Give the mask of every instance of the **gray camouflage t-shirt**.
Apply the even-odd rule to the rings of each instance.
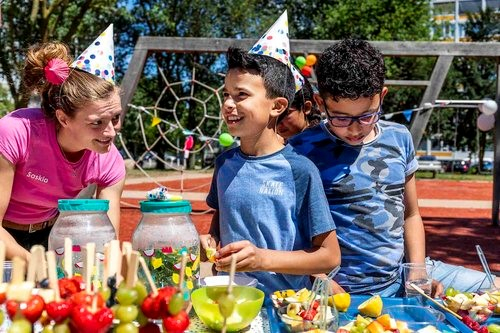
[[[328,131],[326,122],[305,131],[291,139],[289,143],[315,163],[319,170],[333,219],[336,224],[342,259],[341,268],[335,279],[346,290],[353,293],[375,293],[386,288],[399,278],[399,268],[404,255],[404,240],[403,236],[404,216],[404,194],[405,178],[417,170],[418,166],[410,133],[405,126],[381,120],[377,125],[377,135],[373,141],[365,145],[351,146],[342,141]]]

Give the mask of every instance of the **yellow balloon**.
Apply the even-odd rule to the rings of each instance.
[[[154,116],[152,120],[151,127],[152,127],[156,126],[161,123],[161,118],[155,116],[155,118]]]

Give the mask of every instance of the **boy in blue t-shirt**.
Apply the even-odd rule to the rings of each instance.
[[[432,277],[447,286],[452,286],[461,291],[473,291],[490,286],[483,273],[426,259],[424,228],[418,207],[415,178],[415,172],[418,168],[411,136],[405,126],[387,121],[379,121],[383,99],[388,90],[384,85],[385,68],[382,55],[366,41],[347,39],[328,47],[320,57],[316,70],[319,92],[315,99],[328,117],[320,125],[305,131],[290,140],[291,145],[314,162],[319,170],[335,224],[342,254],[341,269],[334,280],[348,292],[363,294],[380,294],[384,296],[401,295],[403,290],[401,280],[401,262],[423,263],[427,260],[434,264]],[[434,296],[442,293],[443,285],[434,281]]]
[[[258,287],[268,293],[283,289],[299,289],[310,286],[310,274],[329,272],[340,263],[340,253],[335,228],[317,169],[311,161],[295,152],[291,146],[284,146],[280,141],[276,132],[277,119],[286,112],[294,96],[294,79],[289,68],[281,62],[269,56],[248,53],[231,47],[228,51],[228,70],[225,81],[222,115],[231,135],[240,137],[241,146],[225,152],[217,158],[211,187],[207,200],[208,205],[216,210],[213,217],[210,234],[201,236],[202,247],[208,249],[212,239],[221,244],[216,254],[215,268],[218,272],[229,272],[231,256],[236,256],[236,270],[258,280]]]

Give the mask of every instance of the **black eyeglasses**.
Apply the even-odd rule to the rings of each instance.
[[[381,104],[380,104],[377,111],[371,113],[365,114],[358,116],[331,116],[325,104],[325,108],[327,117],[330,124],[335,127],[348,127],[356,121],[362,125],[371,125],[376,123],[379,121],[381,114]]]

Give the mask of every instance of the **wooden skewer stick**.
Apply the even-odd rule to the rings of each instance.
[[[73,265],[72,260],[73,250],[72,241],[71,239],[66,237],[64,240],[64,271],[66,275],[66,277],[70,278],[73,276],[72,265]]]
[[[110,256],[109,255],[110,249],[110,245],[111,244],[107,243],[104,246],[104,263],[103,267],[102,286],[102,290],[103,292],[107,290],[108,288],[109,267]]]
[[[6,252],[5,247],[5,243],[2,241],[0,241],[0,279],[1,279],[0,283],[2,282],[6,282],[8,281],[3,281],[4,273],[5,254]]]
[[[84,272],[85,290],[87,294],[91,294],[92,288],[92,274],[94,270],[95,252],[95,243],[87,243],[85,247],[84,246],[85,252]]]
[[[132,251],[130,255],[130,257],[128,265],[128,269],[126,279],[126,284],[127,288],[134,288],[137,282],[137,273],[139,261],[140,254],[136,251]]]
[[[441,309],[448,312],[460,320],[462,320],[462,317],[456,313],[440,303],[435,300],[431,297],[426,294],[424,290],[423,290],[419,287],[413,283],[412,283],[409,285],[413,288],[420,294],[435,304]]]
[[[180,273],[179,286],[180,293],[181,291],[181,294],[184,288],[183,287],[184,282],[186,265],[187,261],[187,255],[184,251],[182,254]]]
[[[236,258],[233,254],[231,257],[231,264],[230,268],[229,281],[227,291],[228,294],[232,294],[234,275],[235,275],[236,259]]]
[[[232,293],[233,287],[233,283],[235,272],[236,263],[236,259],[235,254],[231,255],[231,263],[227,291],[227,295],[231,295]],[[226,333],[227,329],[227,318],[228,317],[224,316],[223,325],[221,331],[221,333]]]
[[[50,288],[54,290],[55,301],[58,302],[61,300],[59,290],[57,274],[56,261],[55,251],[47,251],[46,255],[47,257],[48,275]]]
[[[27,272],[26,277],[26,281],[35,283],[36,266],[38,263],[39,258],[37,258],[36,247],[34,246],[30,248],[30,259],[28,262]]]
[[[140,264],[145,274],[149,285],[152,291],[152,295],[156,297],[158,294],[158,290],[155,284],[150,272],[147,264],[142,256],[140,256],[139,259]]]
[[[120,248],[120,244],[118,240],[112,240],[109,244],[110,248],[109,249],[109,254],[106,266],[108,267],[108,277],[112,277],[114,276],[116,280],[116,282],[118,282],[121,271],[122,260],[122,256]]]

